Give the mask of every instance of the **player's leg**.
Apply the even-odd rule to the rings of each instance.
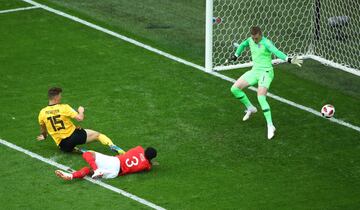
[[[120,168],[120,162],[118,158],[116,157],[104,155],[100,153],[89,151],[91,152],[86,152],[82,155],[84,160],[89,164],[94,173],[91,178],[102,178],[100,177],[107,178],[113,178],[117,176],[119,172]]]
[[[258,100],[262,110],[267,123],[268,133],[267,134],[268,139],[272,139],[274,136],[275,132],[275,128],[272,121],[271,109],[266,99],[266,96],[271,83],[273,79],[273,71],[267,71],[262,74],[259,79],[258,89],[257,94]]]
[[[120,154],[124,154],[125,152],[124,150],[114,144],[110,138],[109,138],[105,135],[96,131],[89,129],[85,129],[87,135],[86,142],[87,143],[97,140],[101,142],[104,146],[105,145],[109,146],[111,150],[118,152]]]
[[[110,156],[95,152],[96,155],[95,162],[98,168],[95,170],[93,175],[92,178],[100,178],[108,179],[117,177],[120,171],[120,161],[118,157]]]
[[[68,153],[73,151],[73,150],[75,146],[72,142],[70,137],[67,138],[62,140],[59,145],[61,151]]]
[[[86,152],[82,154],[83,159],[87,162],[93,171],[97,170],[98,168],[98,167],[95,161],[96,159],[96,153],[91,151],[92,152]]]
[[[240,102],[244,104],[246,108],[246,113],[243,119],[243,121],[245,121],[249,118],[251,114],[257,112],[257,109],[252,104],[243,90],[244,89],[250,85],[252,85],[256,84],[257,81],[255,75],[253,71],[249,71],[244,74],[235,82],[231,88],[231,91],[235,97],[236,98],[240,100]]]
[[[266,87],[258,87],[258,93],[257,97],[260,105],[262,109],[264,116],[268,125],[273,125],[272,120],[270,107],[266,99],[267,89]]]
[[[104,173],[102,169],[98,166],[101,166],[101,160],[98,158],[96,157],[100,156],[100,153],[92,152],[85,152],[87,153],[83,153],[83,159],[89,164],[91,168],[94,172],[92,176],[92,178],[100,178],[102,177]]]
[[[87,167],[85,167],[81,169],[72,173],[70,173],[60,170],[56,170],[55,173],[57,176],[65,180],[71,180],[77,178],[77,179],[81,179],[90,173],[90,169]]]
[[[96,160],[97,154],[99,154],[100,153],[90,152],[84,152],[82,156],[85,161],[89,164],[91,168],[94,173],[93,172],[92,178],[100,178],[104,175],[103,174],[102,170],[98,168],[99,159],[97,164]]]
[[[72,173],[64,172],[66,171],[56,170],[55,173],[56,175],[61,178],[65,180],[71,180],[75,178],[82,178],[89,174],[91,172],[89,167],[85,167],[81,169]],[[97,170],[97,166],[95,162],[95,158],[96,158],[95,152],[87,151],[89,152],[84,152],[83,155],[84,160],[88,163],[93,170],[93,171]]]
[[[91,173],[91,171],[89,167],[83,167],[83,168],[79,170],[72,173],[72,177],[75,178],[81,179],[83,178],[87,175]]]
[[[240,102],[244,104],[246,108],[248,108],[252,106],[252,105],[250,101],[247,96],[243,90],[244,89],[249,86],[249,83],[242,77],[241,77],[232,85],[231,90],[232,94],[236,97],[235,98],[240,100]],[[244,76],[246,74],[245,72]]]
[[[85,151],[82,149],[78,149],[80,148],[75,149],[76,146],[84,144],[86,141],[86,133],[84,129],[80,128],[76,128],[72,134],[68,137],[62,140],[59,145],[60,149],[65,152],[71,152],[75,150],[76,151]]]

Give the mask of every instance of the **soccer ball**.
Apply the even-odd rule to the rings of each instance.
[[[323,117],[329,118],[333,117],[334,113],[335,113],[335,109],[333,105],[327,104],[323,106],[321,110],[321,113]]]

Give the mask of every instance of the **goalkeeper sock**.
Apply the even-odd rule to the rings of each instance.
[[[264,115],[267,123],[269,125],[273,125],[272,120],[271,112],[270,107],[266,99],[266,96],[264,95],[260,95],[259,97],[258,95],[258,100],[262,109]]]
[[[89,164],[93,171],[94,171],[98,168],[96,164],[95,159],[92,153],[90,152],[85,152],[84,154],[83,152],[83,156],[82,154],[84,160]]]
[[[90,173],[90,169],[87,167],[85,167],[81,169],[72,173],[73,178],[78,178],[80,179],[84,177]]]
[[[252,106],[253,106],[247,96],[241,89],[234,86],[232,86],[231,89],[231,91],[235,97],[236,98],[240,100],[246,107],[247,108],[248,108]]]
[[[110,139],[105,135],[103,134],[99,134],[98,140],[104,145],[108,145],[109,146],[114,145],[111,139]]]

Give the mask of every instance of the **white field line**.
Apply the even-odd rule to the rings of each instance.
[[[0,11],[0,14],[13,12],[20,11],[29,10],[33,9],[40,8],[39,6],[32,6],[28,7],[16,8],[15,9],[3,10]]]
[[[98,180],[95,180],[88,177],[84,178],[90,182],[105,188],[122,195],[140,203],[147,206],[157,210],[163,210],[165,209],[161,207],[148,201],[136,196],[121,189],[115,187],[111,185],[105,183]],[[37,154],[18,146],[7,141],[2,139],[0,139],[0,144],[4,145],[8,147],[23,153],[31,157],[63,170],[68,171],[66,170],[72,169],[71,168],[65,165],[56,162],[47,158],[41,156]]]
[[[211,71],[212,72],[206,71],[204,67],[190,62],[180,58],[147,45],[135,40],[122,35],[86,21],[74,16],[70,15],[58,10],[49,7],[31,0],[21,0],[28,3],[42,8],[48,11],[67,18],[95,29],[126,41],[135,45],[146,49],[173,60],[195,68],[202,71],[212,75],[233,83],[235,80],[217,72]],[[269,93],[267,96],[274,99],[289,105],[308,112],[316,115],[317,116],[322,117],[319,112],[313,109],[296,103],[276,95]],[[360,132],[360,127],[351,124],[335,118],[330,118],[329,120],[338,124],[342,125]],[[256,88],[250,87],[251,90],[256,91]]]
[[[118,38],[138,46],[166,57],[168,58],[192,67],[199,69],[203,69],[203,67],[172,55],[152,47],[148,45],[146,45],[140,42],[122,35],[107,29],[76,17],[63,12],[49,7],[31,0],[21,0],[23,1],[46,10],[48,11],[67,18],[87,26],[100,31]]]

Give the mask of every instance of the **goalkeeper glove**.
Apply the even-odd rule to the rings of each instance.
[[[229,60],[232,61],[236,61],[238,57],[234,54],[234,56],[233,54]]]
[[[238,57],[234,54],[235,55],[233,55],[228,59],[225,61],[225,64],[228,64],[229,62],[233,62],[237,60]]]
[[[294,58],[288,58],[288,62],[292,64],[299,65],[297,66],[301,67],[301,65],[303,62],[304,61],[296,56],[292,57]]]

